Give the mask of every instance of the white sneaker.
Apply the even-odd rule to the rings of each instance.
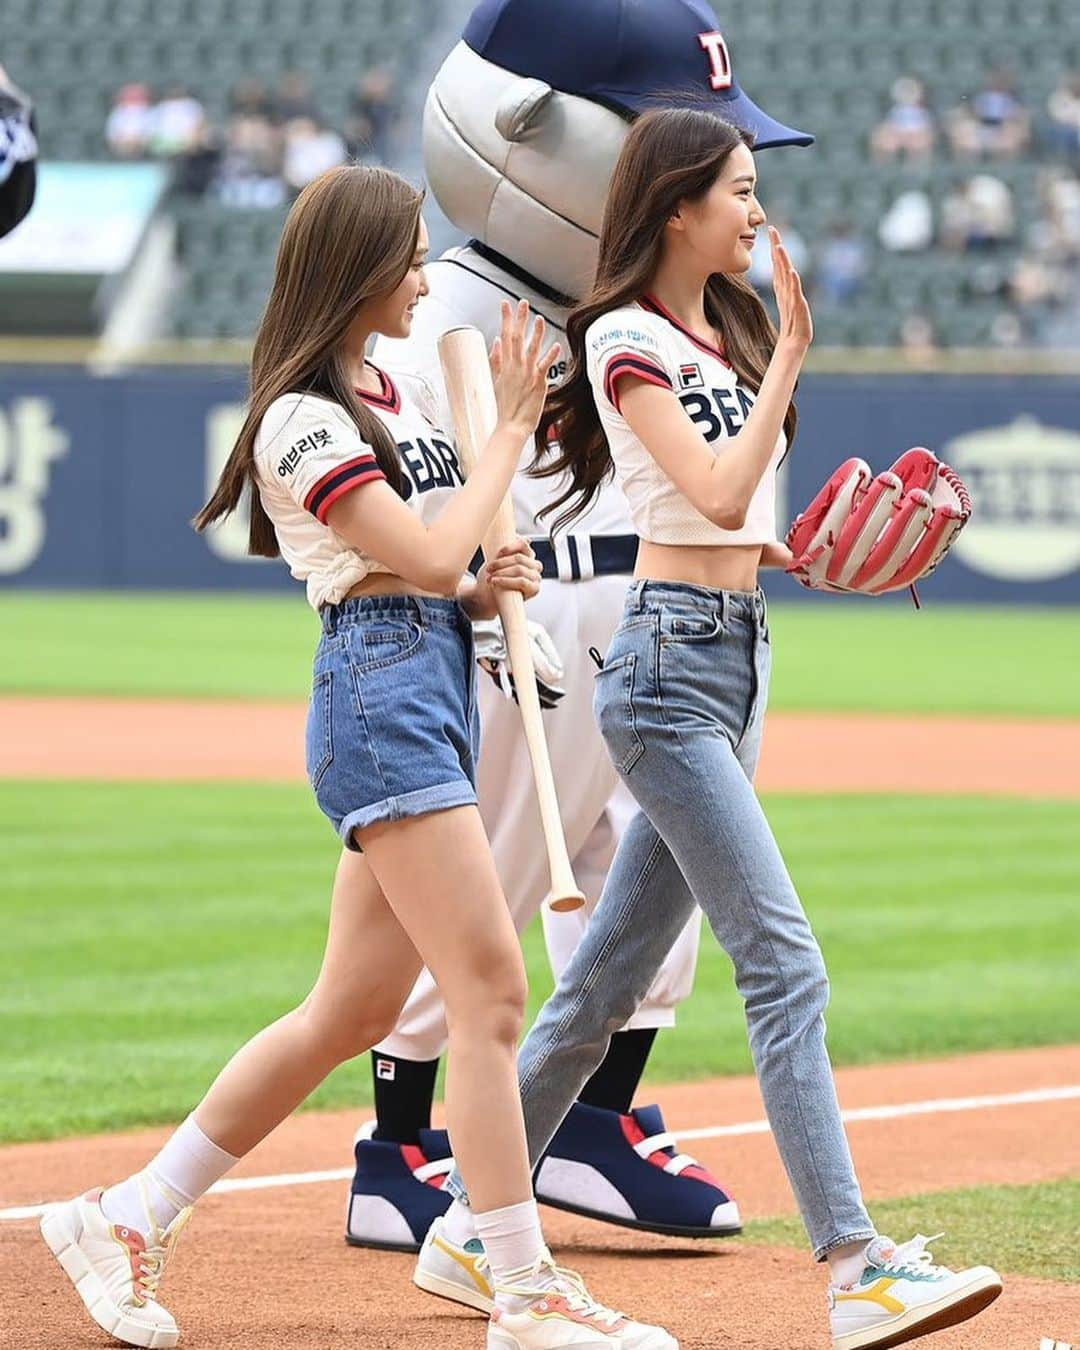
[[[523,1283],[496,1287],[496,1292],[515,1301],[511,1307],[497,1305],[492,1311],[487,1340],[487,1350],[678,1350],[678,1342],[662,1328],[633,1321],[621,1313],[596,1303],[589,1294],[579,1275],[556,1267],[548,1256]]]
[[[472,1238],[461,1247],[444,1235],[445,1220],[439,1217],[431,1224],[419,1254],[413,1276],[414,1284],[427,1292],[473,1308],[490,1315],[495,1305],[490,1269],[482,1243],[478,1238]]]
[[[832,1286],[828,1293],[834,1350],[884,1350],[966,1320],[978,1313],[996,1299],[1003,1289],[1000,1275],[985,1265],[954,1272],[932,1263],[928,1243],[936,1239],[920,1235],[899,1246],[883,1235],[873,1239],[867,1250],[867,1266],[857,1284],[845,1287]]]
[[[48,1207],[39,1224],[44,1240],[59,1261],[95,1322],[118,1340],[149,1350],[167,1350],[177,1344],[180,1334],[174,1317],[155,1300],[158,1283],[181,1230],[190,1216],[191,1208],[181,1211],[164,1232],[154,1226],[148,1235],[122,1225],[110,1225],[101,1208],[102,1187],[69,1202]]]

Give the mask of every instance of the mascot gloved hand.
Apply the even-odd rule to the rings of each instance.
[[[563,663],[554,643],[544,626],[529,620],[527,624],[539,698],[542,708],[553,708],[566,695],[562,683],[565,673]],[[507,644],[500,619],[477,621],[472,624],[477,662],[493,679],[507,697],[517,699],[513,675],[510,669]]]
[[[971,498],[961,478],[925,448],[914,448],[905,452],[889,469],[875,476],[864,460],[852,457],[841,465],[787,532],[786,541],[794,556],[786,571],[811,590],[878,595],[911,587],[916,606],[919,602],[913,586],[936,568],[971,515]]]

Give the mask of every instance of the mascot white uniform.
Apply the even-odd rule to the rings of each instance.
[[[428,264],[429,295],[418,307],[409,339],[379,341],[373,358],[386,368],[418,372],[442,389],[436,342],[451,327],[473,324],[491,340],[499,328],[500,300],[525,298],[558,338],[571,306],[590,286],[606,187],[631,119],[646,107],[683,98],[701,103],[756,134],[758,146],[810,143],[812,138],[767,118],[738,87],[715,13],[703,0],[483,0],[431,85],[424,116],[424,155],[428,181],[443,211],[472,240]],[[637,545],[622,492],[610,484],[553,548],[537,513],[559,493],[558,484],[519,473],[512,488],[517,524],[544,562],[545,580],[528,613],[552,638],[563,671],[539,636],[538,669],[566,692],[544,718],[570,856],[590,905],[575,914],[543,913],[545,939],[556,978],[568,960],[595,904],[623,827],[637,808],[610,764],[592,713],[594,663],[589,650],[605,651],[621,614]],[[627,1226],[678,1235],[713,1236],[739,1231],[738,1206],[715,1178],[675,1148],[657,1106],[629,1107],[655,1029],[674,1025],[676,1005],[691,992],[700,930],[698,915],[684,931],[640,1009],[568,1116],[536,1174],[540,1201]],[[346,1238],[355,1245],[416,1250],[431,1222],[450,1202],[440,1185],[451,1166],[446,1132],[428,1129],[434,1070],[447,1036],[442,1002],[426,970],[418,980],[393,1035],[373,1052],[378,1120],[363,1128],[355,1143],[356,1173],[349,1199]],[[478,796],[502,883],[519,932],[540,909],[547,887],[546,856],[519,712],[494,681],[482,680]]]

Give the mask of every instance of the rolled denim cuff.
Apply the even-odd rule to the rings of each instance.
[[[451,1194],[454,1198],[466,1207],[470,1207],[467,1190],[459,1170],[456,1166],[444,1182],[443,1189]]]

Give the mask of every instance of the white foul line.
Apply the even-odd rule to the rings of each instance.
[[[1024,1091],[1016,1093],[955,1098],[932,1099],[919,1102],[846,1110],[841,1113],[843,1121],[847,1123],[896,1119],[910,1116],[967,1111],[1066,1100],[1080,1098],[1080,1084],[1061,1087]],[[702,1139],[768,1133],[770,1128],[767,1120],[757,1120],[725,1126],[717,1126],[676,1131],[678,1139]]]
[[[1080,1084],[1005,1094],[935,1099],[909,1103],[846,1110],[841,1113],[845,1123],[888,1120],[920,1115],[957,1112],[1080,1099]],[[349,1168],[224,1179],[214,1184],[208,1194],[218,1194],[350,1180],[355,1168]],[[768,1120],[754,1120],[729,1125],[674,1131],[679,1140],[703,1139],[764,1134],[770,1131]],[[50,1201],[42,1204],[0,1209],[0,1221],[26,1220],[41,1216]]]

